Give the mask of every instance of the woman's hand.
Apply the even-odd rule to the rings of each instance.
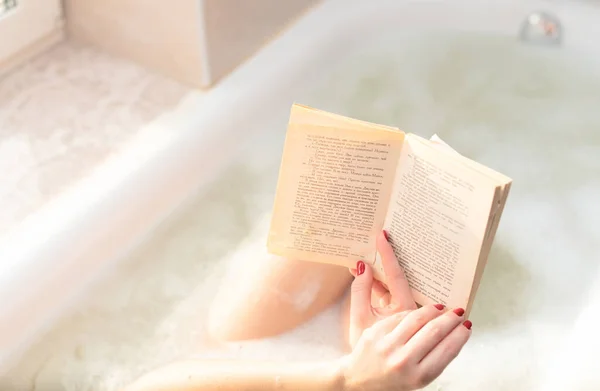
[[[464,320],[464,309],[445,312],[442,304],[428,305],[418,309],[413,299],[409,285],[384,232],[377,237],[377,248],[382,260],[387,286],[374,280],[371,268],[363,262],[359,262],[356,269],[350,270],[355,276],[351,291],[350,318],[350,340],[354,350],[346,359],[343,369],[347,390],[411,390],[423,387],[440,375],[445,368],[458,354],[470,336],[471,322]],[[383,305],[375,308],[372,304],[375,296]]]
[[[371,268],[363,262],[359,261],[356,268],[350,270],[355,277],[351,289],[351,295],[349,331],[349,343],[353,348],[364,330],[372,325],[378,320],[399,312],[416,309],[417,307],[412,296],[410,288],[403,271],[398,262],[391,246],[387,239],[385,230],[377,238],[377,249],[380,255],[388,286],[383,285],[380,281],[374,280]],[[378,302],[381,306],[373,307],[372,302]]]
[[[444,312],[441,305],[429,305],[416,310],[401,312],[380,320],[364,331],[351,354],[345,358],[343,369],[346,391],[369,390],[375,391],[384,390],[407,391],[424,387],[440,375],[445,368],[457,355],[470,337],[470,322],[464,322],[464,310],[460,309]]]

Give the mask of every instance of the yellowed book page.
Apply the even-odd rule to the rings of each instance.
[[[488,258],[501,218],[505,206],[509,195],[512,182],[499,189],[500,194],[494,211],[492,213],[492,218],[490,222],[482,250],[481,251],[479,259],[478,266],[471,290],[471,296],[469,302],[468,309],[469,311],[472,307],[474,299],[479,287]]]
[[[473,304],[475,296],[478,290],[480,283],[488,258],[505,204],[509,194],[512,180],[504,175],[496,172],[492,170],[494,174],[490,174],[490,169],[481,170],[481,164],[476,164],[473,168],[493,177],[500,183],[495,201],[490,214],[491,217],[488,222],[487,232],[480,253],[478,263],[470,293],[469,303],[466,308],[467,310],[466,316],[468,316]],[[440,148],[448,152],[459,154],[435,133],[429,140],[433,146]],[[470,164],[471,160],[464,163]]]
[[[374,129],[379,131],[384,130],[399,132],[400,130],[394,127],[372,123],[332,113],[295,103],[292,107],[291,112],[291,118],[294,123],[299,124],[315,125],[320,126],[341,127],[347,129],[354,129],[364,131],[369,131]]]
[[[458,152],[451,147],[445,142],[436,134],[434,134],[429,140],[433,146],[438,147],[443,150],[453,153],[458,154]]]
[[[513,181],[512,179],[503,174],[492,169],[476,161],[470,159],[460,154],[446,143],[435,133],[429,140],[424,139],[417,136],[415,140],[428,145],[438,147],[439,150],[454,158],[463,164],[470,167],[474,170],[476,170],[485,175],[496,180],[497,184],[503,186]]]
[[[407,135],[400,157],[384,227],[388,232],[397,257],[404,268],[415,299],[420,304],[441,303],[451,307],[467,307],[479,256],[485,235],[496,187],[494,180],[454,159],[425,143],[416,135]],[[376,262],[377,278],[384,279],[379,257]]]
[[[376,253],[375,236],[382,229],[399,155],[404,139],[404,132],[372,129],[368,131],[359,129],[321,126],[309,125],[301,118],[297,121],[292,113],[285,142],[268,242],[268,252],[289,258],[354,267],[359,259],[374,263]]]

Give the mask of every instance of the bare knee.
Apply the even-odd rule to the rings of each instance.
[[[254,261],[254,271],[261,270],[262,272],[237,273],[237,277],[225,280],[210,309],[208,320],[208,332],[211,338],[220,341],[235,341],[262,338],[277,335],[292,329],[308,320],[338,300],[345,292],[352,276],[343,267],[283,259],[278,257],[270,257],[260,260],[260,269]]]
[[[240,327],[235,327],[235,322],[231,321],[233,317],[229,319],[214,313],[210,312],[207,321],[207,331],[208,335],[212,341],[226,342],[244,340],[249,339],[253,339],[251,335],[245,335]]]

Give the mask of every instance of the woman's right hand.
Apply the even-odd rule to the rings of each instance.
[[[388,241],[384,233],[377,240],[377,245],[387,280],[387,287],[377,285],[370,267],[364,263],[351,272],[356,276],[351,289],[350,322],[350,334],[353,347],[352,353],[344,358],[344,374],[347,390],[386,390],[403,391],[421,388],[433,381],[458,354],[471,335],[471,322],[464,319],[464,310],[459,308],[448,312],[442,304],[428,305],[418,309],[412,297],[409,285]],[[371,305],[373,296],[385,298],[386,292],[388,305],[383,308],[375,308]]]
[[[442,305],[428,305],[418,309],[397,313],[377,322],[363,332],[351,354],[345,357],[343,368],[346,390],[351,391],[367,390],[378,391],[388,390],[401,391],[415,390],[424,387],[440,375],[449,363],[456,357],[471,335],[470,322],[464,320],[464,310],[460,309],[444,312]]]

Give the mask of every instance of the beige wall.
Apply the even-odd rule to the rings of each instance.
[[[317,0],[204,0],[204,10],[206,30],[207,54],[213,80],[218,80],[230,72],[238,65],[254,53],[271,38],[279,33],[292,21],[299,16],[312,5],[317,3]]]
[[[65,0],[68,35],[73,39],[98,46],[110,52],[132,60],[181,81],[198,86],[202,84],[203,73],[200,38],[199,8],[200,4],[199,0]]]
[[[19,0],[16,8],[10,11],[0,19],[0,67],[0,75],[8,71],[34,56],[45,50],[63,38],[63,27],[62,10],[60,0]]]
[[[157,0],[65,0],[68,32],[75,39],[101,47],[110,52],[132,60],[188,84],[201,87],[213,84],[231,71],[279,32],[293,19],[319,0],[177,0],[173,1]]]

